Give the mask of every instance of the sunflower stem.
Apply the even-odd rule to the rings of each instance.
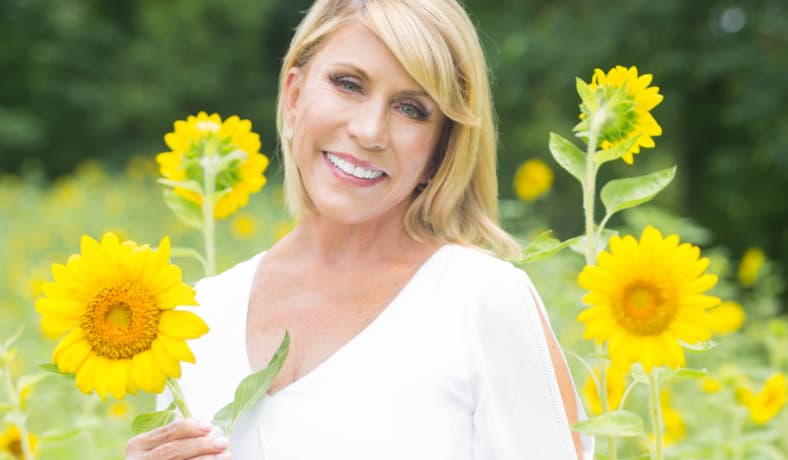
[[[190,411],[187,406],[181,389],[176,379],[168,377],[166,383],[167,381],[167,386],[170,390],[173,396],[174,401],[176,405],[183,418],[188,418],[192,416]]]
[[[655,367],[649,374],[649,381],[650,395],[649,402],[652,427],[654,431],[654,448],[651,453],[652,455],[652,460],[663,460],[662,447],[663,449],[663,432],[661,408],[659,391],[660,391],[658,378],[659,368]]]
[[[586,265],[595,265],[596,253],[595,248],[596,244],[594,230],[595,225],[594,218],[595,214],[594,211],[596,187],[595,183],[597,170],[596,157],[596,150],[599,136],[606,114],[606,108],[603,106],[591,115],[590,130],[586,153],[585,176],[585,180],[583,184],[583,204],[585,219],[586,253]]]
[[[214,239],[215,231],[215,221],[214,217],[215,199],[215,191],[217,167],[219,159],[214,142],[209,142],[206,148],[202,164],[204,173],[203,195],[202,199],[203,231],[205,243],[206,276],[212,276],[216,274],[215,250],[215,243]]]
[[[3,371],[6,389],[10,400],[15,409],[14,410],[19,415],[18,420],[14,420],[20,435],[20,443],[23,455],[22,460],[32,460],[34,459],[32,447],[29,442],[29,436],[25,425],[26,419],[23,413],[22,406],[22,402],[19,397],[12,379],[8,362],[4,362],[4,366]]]

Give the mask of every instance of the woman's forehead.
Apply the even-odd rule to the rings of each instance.
[[[319,47],[309,64],[313,64],[317,68],[324,69],[328,67],[345,69],[357,73],[362,78],[373,81],[385,81],[413,92],[425,92],[416,81],[407,71],[388,47],[378,36],[367,27],[359,22],[355,21],[340,28],[329,35]]]

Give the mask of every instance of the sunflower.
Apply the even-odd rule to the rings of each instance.
[[[715,275],[703,274],[709,263],[708,258],[700,258],[700,249],[688,243],[680,244],[678,236],[674,235],[664,238],[660,232],[649,225],[644,230],[639,241],[629,235],[622,238],[612,237],[609,244],[610,252],[604,251],[598,255],[598,266],[585,266],[578,278],[580,286],[589,291],[582,300],[591,307],[580,313],[577,319],[585,324],[585,338],[608,343],[608,351],[614,363],[627,364],[640,361],[647,373],[655,366],[664,365],[674,368],[683,367],[685,359],[681,343],[693,344],[710,339],[707,310],[721,302],[718,298],[702,294],[718,281]]]
[[[607,371],[605,375],[608,407],[611,411],[619,409],[627,386],[627,377],[630,370],[624,366],[611,366]],[[603,407],[599,392],[594,378],[589,377],[582,390],[585,397],[589,404],[592,413],[598,415],[603,414]],[[599,371],[595,369],[594,372],[599,379]]]
[[[738,278],[740,283],[744,286],[752,286],[758,278],[765,261],[766,261],[766,255],[762,249],[755,247],[750,247],[745,252],[740,261],[738,272]]]
[[[170,246],[168,237],[162,239],[157,250],[130,241],[120,242],[114,234],[106,232],[100,243],[87,236],[81,238],[81,253],[70,257],[66,265],[52,264],[53,281],[43,286],[45,296],[36,301],[35,307],[42,316],[41,327],[47,335],[56,337],[68,333],[55,349],[52,359],[61,372],[76,374],[76,385],[84,393],[96,392],[104,399],[108,393],[121,400],[127,392],[136,393],[138,388],[148,392],[161,393],[168,377],[180,377],[180,361],[194,362],[194,356],[184,340],[197,338],[208,331],[206,324],[194,313],[173,309],[179,305],[197,305],[194,290],[183,282],[180,268],[169,263]]]
[[[634,163],[633,155],[639,153],[641,147],[651,148],[655,146],[653,137],[662,135],[662,128],[649,112],[663,100],[658,87],[649,85],[654,77],[650,74],[638,75],[638,70],[636,66],[629,67],[617,66],[606,73],[600,69],[595,69],[589,88],[607,101],[617,100],[609,105],[610,113],[603,126],[600,138],[600,147],[605,150],[632,139],[637,138],[622,158],[628,164]],[[585,120],[577,127],[589,128],[583,124],[587,123],[591,115],[587,105],[581,104],[581,119]],[[613,96],[619,91],[625,91],[623,98],[617,99]]]
[[[18,427],[14,425],[8,425],[3,433],[0,433],[0,453],[4,453],[9,455],[15,459],[24,459],[21,437],[21,433]],[[29,432],[27,436],[29,446],[34,453],[35,453],[38,442],[37,436]]]
[[[227,167],[220,170],[216,176],[214,188],[217,192],[228,190],[217,202],[214,209],[214,217],[223,219],[247,204],[250,195],[259,191],[267,181],[263,174],[268,165],[268,158],[258,152],[261,146],[259,135],[251,131],[251,122],[233,115],[223,122],[217,113],[209,115],[202,111],[196,116],[190,115],[185,121],[181,120],[175,122],[174,131],[165,135],[165,142],[172,151],[160,153],[157,157],[162,177],[174,181],[192,180],[202,185],[204,181],[204,170],[206,158],[214,156],[220,159],[239,151],[246,153],[245,159],[232,160]],[[202,194],[180,187],[175,187],[174,192],[187,200],[198,204],[202,204]]]
[[[726,301],[715,307],[709,311],[709,326],[713,333],[719,335],[723,335],[732,333],[740,329],[746,320],[746,314],[744,308],[738,303],[734,301]]]
[[[785,405],[788,398],[788,382],[785,374],[778,372],[767,379],[762,389],[759,393],[751,394],[742,397],[750,412],[751,417],[754,422],[760,425],[765,424],[779,413]]]
[[[523,163],[516,171],[513,184],[516,195],[523,201],[531,202],[545,194],[551,189],[554,177],[552,169],[543,161],[537,158],[533,158]]]

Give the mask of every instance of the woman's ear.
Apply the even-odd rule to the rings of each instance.
[[[297,104],[303,82],[303,72],[297,67],[291,67],[286,75],[284,89],[284,102],[283,106],[286,123],[291,129],[294,127],[295,121],[295,116]]]

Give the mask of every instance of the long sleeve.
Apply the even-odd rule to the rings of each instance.
[[[508,264],[482,292],[470,315],[470,334],[471,384],[476,405],[473,417],[474,429],[474,460],[577,460],[569,425],[549,351],[545,334],[554,334],[548,323],[548,331],[543,328],[538,311],[549,321],[546,311],[535,289],[525,273]],[[594,439],[589,436],[583,436],[583,454],[586,460],[593,459]],[[580,420],[586,417],[575,392]]]

